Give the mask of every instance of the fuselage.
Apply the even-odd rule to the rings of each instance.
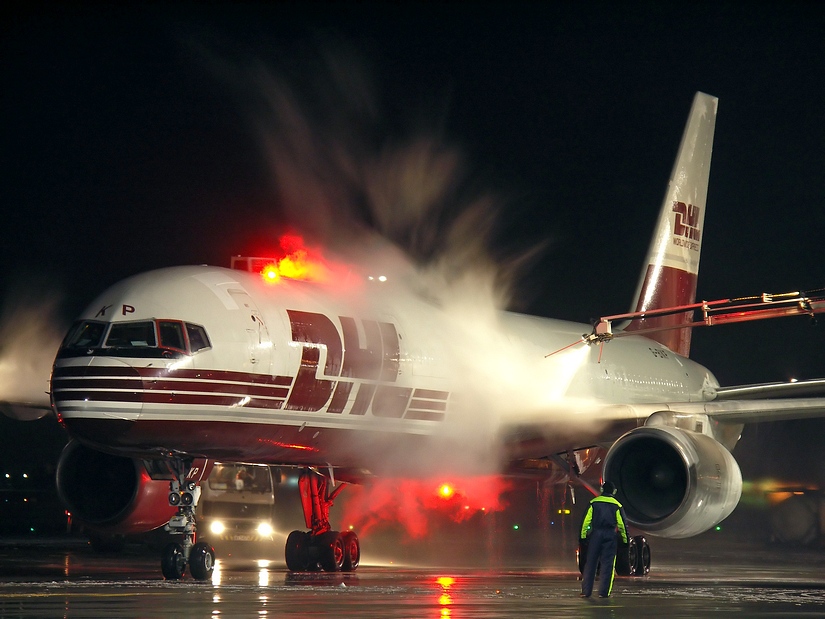
[[[622,432],[643,422],[654,403],[698,401],[718,383],[707,369],[642,336],[628,336],[600,346],[582,342],[587,325],[477,308],[470,311],[451,311],[387,283],[317,284],[284,279],[272,284],[253,273],[203,266],[168,268],[135,276],[111,287],[89,306],[69,333],[55,361],[51,395],[59,417],[73,436],[102,450],[138,457],[187,455],[228,461],[312,465],[401,472],[461,451],[487,453],[492,466],[509,457],[534,457],[615,439]]]

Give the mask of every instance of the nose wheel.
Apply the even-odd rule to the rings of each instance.
[[[205,542],[197,542],[195,510],[200,496],[200,488],[195,481],[186,481],[188,467],[183,463],[178,463],[175,468],[177,479],[170,482],[169,504],[178,508],[177,512],[164,527],[167,532],[182,535],[182,541],[169,543],[163,550],[161,558],[161,571],[166,580],[178,580],[184,577],[188,565],[192,576],[197,580],[209,580],[212,576],[215,564],[215,553],[213,547]]]
[[[169,544],[164,548],[161,559],[161,568],[164,578],[168,580],[175,580],[183,578],[185,574],[187,561],[181,544],[173,542]]]

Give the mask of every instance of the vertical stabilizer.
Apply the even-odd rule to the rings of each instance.
[[[714,131],[718,99],[699,91],[695,96],[677,156],[639,283],[632,312],[642,312],[685,305],[695,302]],[[692,329],[677,327],[690,321],[692,314],[683,312],[671,315],[634,319],[624,329],[628,331],[654,328],[663,330],[645,334],[683,356],[688,356]]]

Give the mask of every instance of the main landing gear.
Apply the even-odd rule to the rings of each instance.
[[[176,477],[170,484],[169,504],[178,508],[177,514],[173,516],[165,526],[165,530],[174,534],[183,534],[182,542],[171,542],[164,548],[161,559],[161,567],[164,578],[171,580],[177,580],[183,578],[188,564],[192,577],[198,580],[206,580],[211,579],[215,563],[215,551],[207,542],[197,542],[195,511],[201,490],[197,483],[186,479],[190,468],[190,463],[176,461],[172,467]]]
[[[330,493],[327,479],[314,471],[304,469],[299,476],[299,488],[306,525],[311,531],[292,531],[287,538],[285,553],[287,568],[293,572],[302,572],[323,570],[330,572],[351,572],[356,570],[360,562],[360,545],[356,534],[352,531],[340,532],[331,530],[329,519],[329,511],[335,499],[344,486],[340,485]]]

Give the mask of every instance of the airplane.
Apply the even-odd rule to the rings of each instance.
[[[702,325],[825,311],[823,297],[799,295],[696,303],[696,293],[713,138],[718,99],[696,93],[631,311],[587,325],[465,305],[455,309],[388,279],[343,275],[326,282],[307,282],[264,270],[193,266],[170,267],[133,276],[110,287],[88,306],[70,329],[54,360],[50,389],[52,408],[71,438],[60,459],[56,476],[59,493],[76,520],[104,533],[137,533],[161,527],[182,537],[165,548],[160,562],[164,578],[210,579],[216,561],[213,547],[198,539],[195,507],[213,461],[293,466],[301,470],[299,489],[308,531],[293,531],[286,540],[285,557],[289,571],[353,571],[359,566],[361,549],[356,532],[332,530],[328,511],[343,486],[379,476],[422,476],[440,472],[532,474],[544,467],[557,469],[589,486],[579,474],[596,463],[595,446],[606,450],[600,478],[615,481],[631,527],[648,534],[679,539],[699,534],[727,518],[739,501],[743,479],[731,452],[746,422],[825,415],[822,381],[722,388],[710,370],[688,358],[691,329]],[[644,543],[636,573],[649,569],[649,547]]]

